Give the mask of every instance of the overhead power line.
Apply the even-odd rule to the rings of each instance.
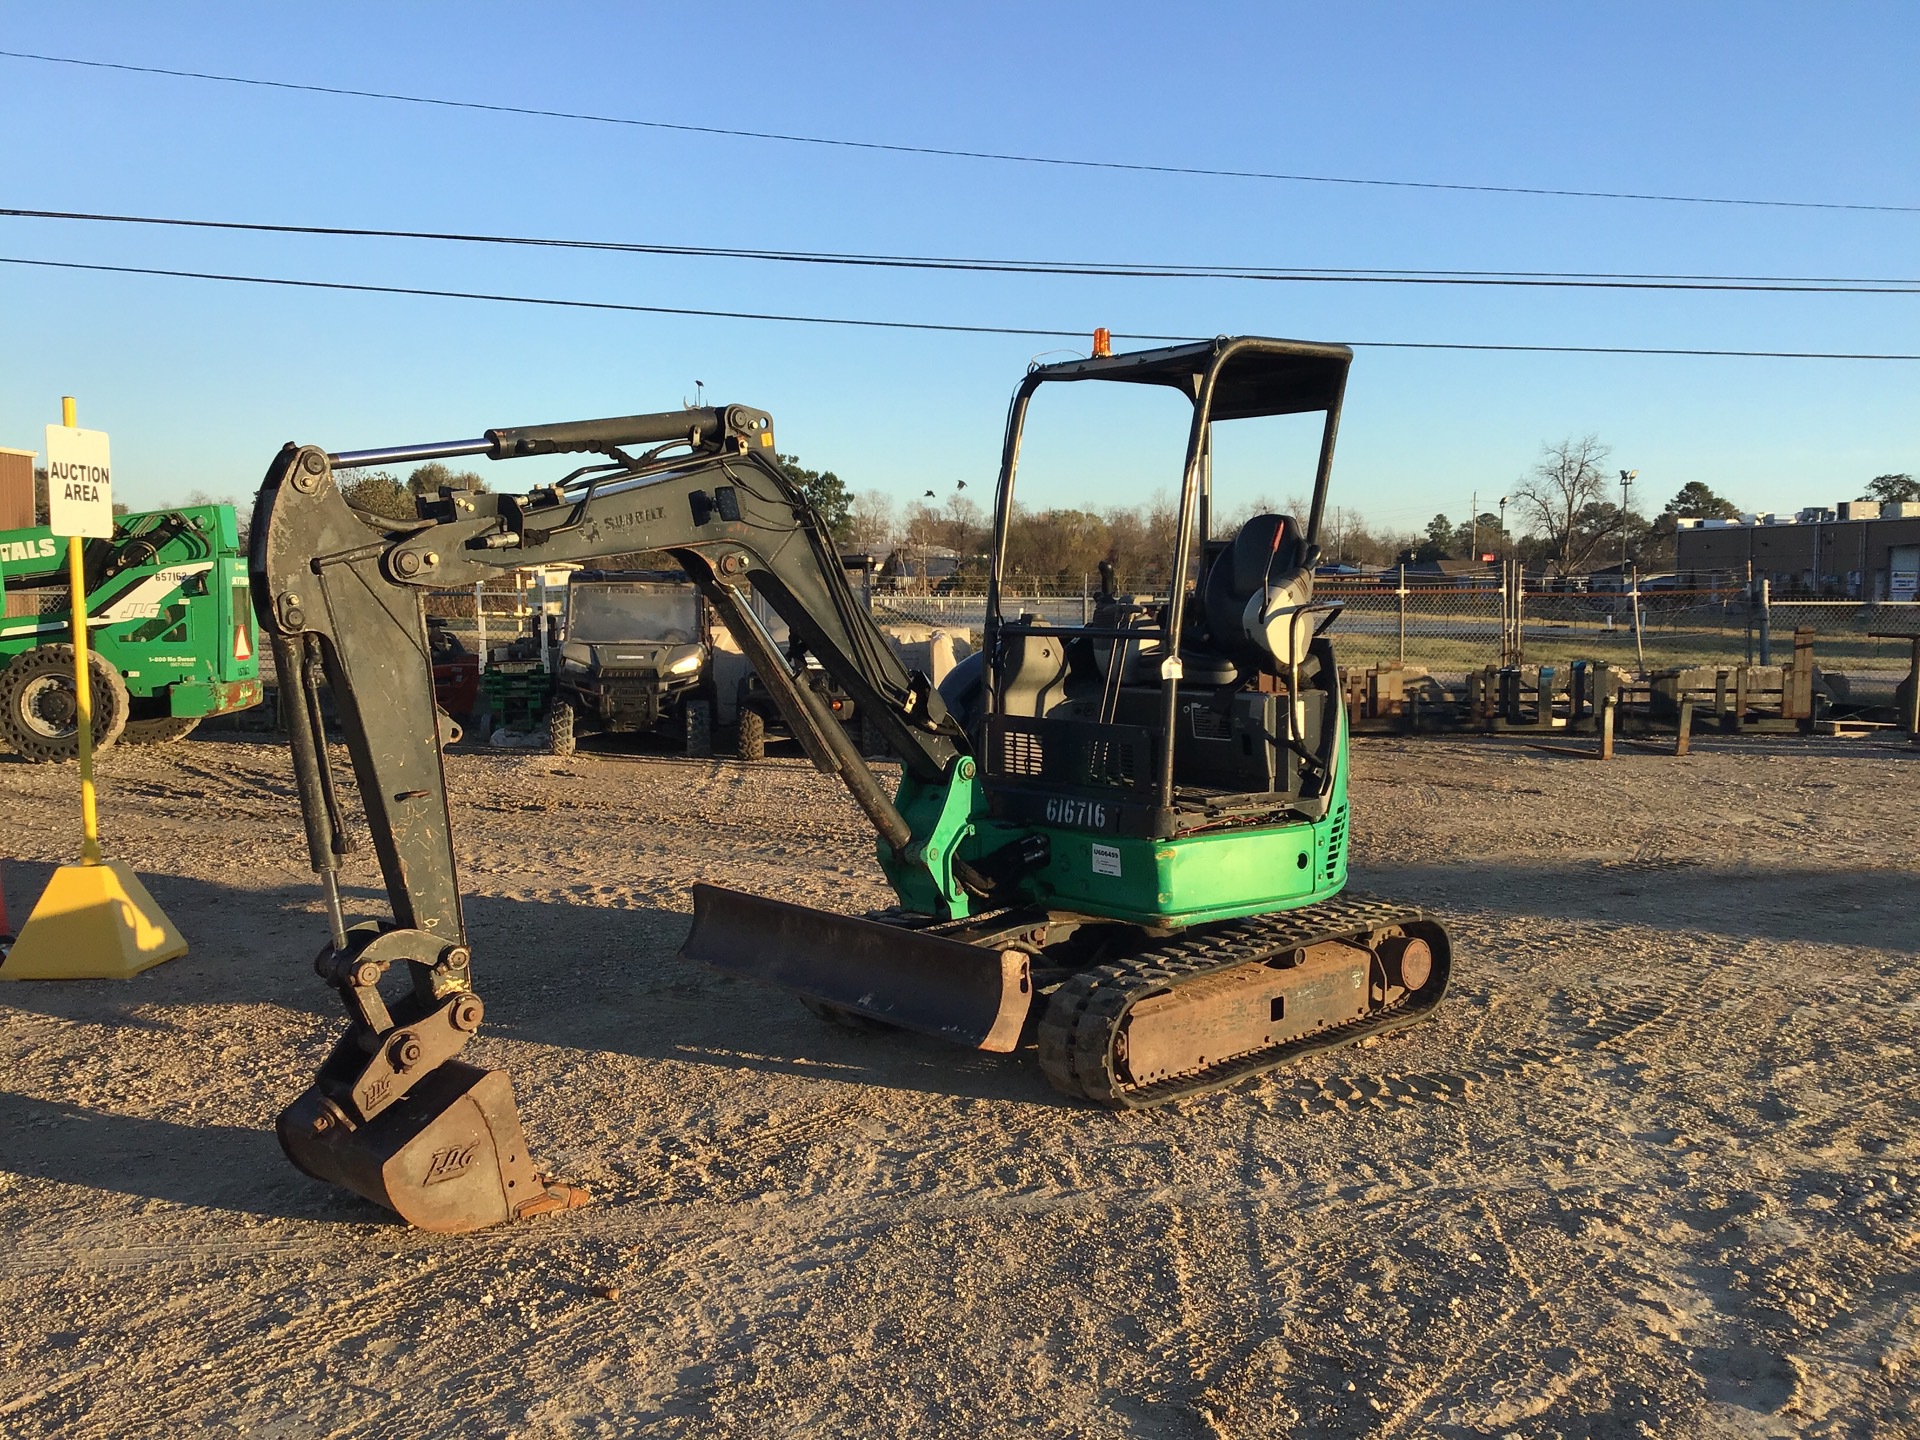
[[[1084,337],[1087,329],[1040,328],[803,315],[647,305],[631,303],[249,275],[0,256],[0,264],[75,271],[164,277],[314,290],[438,298],[557,308],[894,330],[1039,338]],[[1920,353],[1827,352],[1624,346],[1537,345],[1425,341],[1349,340],[1357,348],[1494,352],[1871,361],[1920,361]],[[1113,332],[1114,339],[1172,343],[1193,342],[1203,336]]]
[[[846,149],[1082,169],[1360,187],[1729,206],[1886,213],[1920,213],[1920,205],[1839,202],[1498,185],[1189,166],[941,147],[675,122],[288,81],[0,49],[0,57],[29,61],[309,93],[512,115]]]
[[[1275,267],[891,255],[832,251],[797,251],[750,247],[718,247],[341,226],[304,225],[11,208],[0,208],[0,218],[24,218],[274,234],[415,240],[673,257],[738,259],[835,266],[1138,279],[1193,279],[1261,282],[1840,294],[1920,294],[1920,281],[1831,277],[1731,276],[1499,271],[1421,270],[1386,268]]]

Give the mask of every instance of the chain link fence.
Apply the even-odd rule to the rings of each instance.
[[[1438,583],[1388,572],[1377,580],[1323,578],[1315,596],[1343,607],[1330,628],[1342,665],[1360,669],[1396,664],[1422,669],[1447,683],[1491,665],[1601,663],[1641,676],[1675,668],[1779,664],[1791,657],[1796,629],[1813,630],[1815,664],[1827,675],[1844,675],[1856,698],[1884,703],[1911,665],[1911,636],[1920,635],[1920,601],[1886,602],[1772,598],[1766,586],[1729,581],[1679,589],[1659,579],[1623,589],[1613,575],[1558,581],[1496,574],[1487,581]],[[433,592],[427,611],[477,653],[537,634],[533,616],[564,612],[564,576],[552,575],[543,596],[537,574],[508,574],[473,590]],[[926,627],[978,643],[985,624],[984,586],[971,582],[914,593],[873,585],[859,590],[882,627]],[[1062,628],[1088,623],[1096,601],[1097,580],[1090,576],[1077,583],[1022,581],[1003,598],[1007,613],[1029,613]]]
[[[1779,664],[1791,655],[1796,630],[1813,631],[1815,663],[1827,674],[1845,674],[1856,690],[1890,692],[1912,664],[1912,636],[1920,636],[1920,603],[1840,600],[1772,600],[1763,587],[1592,589],[1582,583],[1509,587],[1333,582],[1320,584],[1315,593],[1345,606],[1332,630],[1343,663],[1359,667],[1402,662],[1444,678],[1493,665],[1521,663],[1566,666],[1577,659],[1603,663],[1640,676],[1676,668]]]

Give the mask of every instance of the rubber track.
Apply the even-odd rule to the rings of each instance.
[[[1225,922],[1076,974],[1051,997],[1036,1032],[1040,1063],[1049,1080],[1062,1092],[1115,1108],[1147,1108],[1214,1090],[1273,1068],[1295,1057],[1410,1024],[1432,1010],[1445,991],[1450,957],[1437,953],[1435,978],[1416,995],[1338,1026],[1139,1087],[1116,1075],[1111,1058],[1116,1033],[1133,1003],[1202,976],[1329,940],[1358,939],[1382,928],[1413,925],[1438,931],[1421,910],[1350,893],[1316,906]]]

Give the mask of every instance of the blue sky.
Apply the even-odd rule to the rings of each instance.
[[[1426,5],[467,5],[0,5],[0,48],[708,125],[1154,163],[1529,186],[1920,205],[1920,6],[1890,4]],[[1273,265],[1920,277],[1920,216],[1491,195],[1106,172],[867,152],[399,105],[0,59],[0,190],[9,206],[785,248]],[[695,391],[773,411],[784,450],[902,499],[992,482],[1007,395],[1032,355],[1062,342],[531,309],[429,299],[322,294],[0,266],[0,445],[35,447],[63,392],[113,437],[120,499],[157,504],[194,488],[245,496],[285,439],[345,448],[467,435],[497,425],[671,408]],[[791,313],[1159,333],[1920,352],[1920,296],[1769,296],[1245,284],[909,273],[449,247],[410,242],[198,234],[12,219],[0,221],[0,255]],[[1334,497],[1385,527],[1412,527],[1505,491],[1548,439],[1597,431],[1655,503],[1696,478],[1751,508],[1784,509],[1851,496],[1875,473],[1920,470],[1920,364],[1362,351],[1351,377]],[[1096,423],[1062,413],[1050,444],[1084,462],[1057,499],[1137,501],[1170,482],[1163,438],[1130,412]],[[1273,496],[1299,487],[1279,473],[1249,481]],[[513,489],[525,468],[492,467],[493,482]]]

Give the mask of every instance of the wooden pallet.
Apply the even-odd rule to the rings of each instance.
[[[1824,737],[1857,738],[1887,731],[1898,730],[1903,727],[1890,723],[1848,719],[1844,720],[1827,720],[1816,723],[1813,733]]]

